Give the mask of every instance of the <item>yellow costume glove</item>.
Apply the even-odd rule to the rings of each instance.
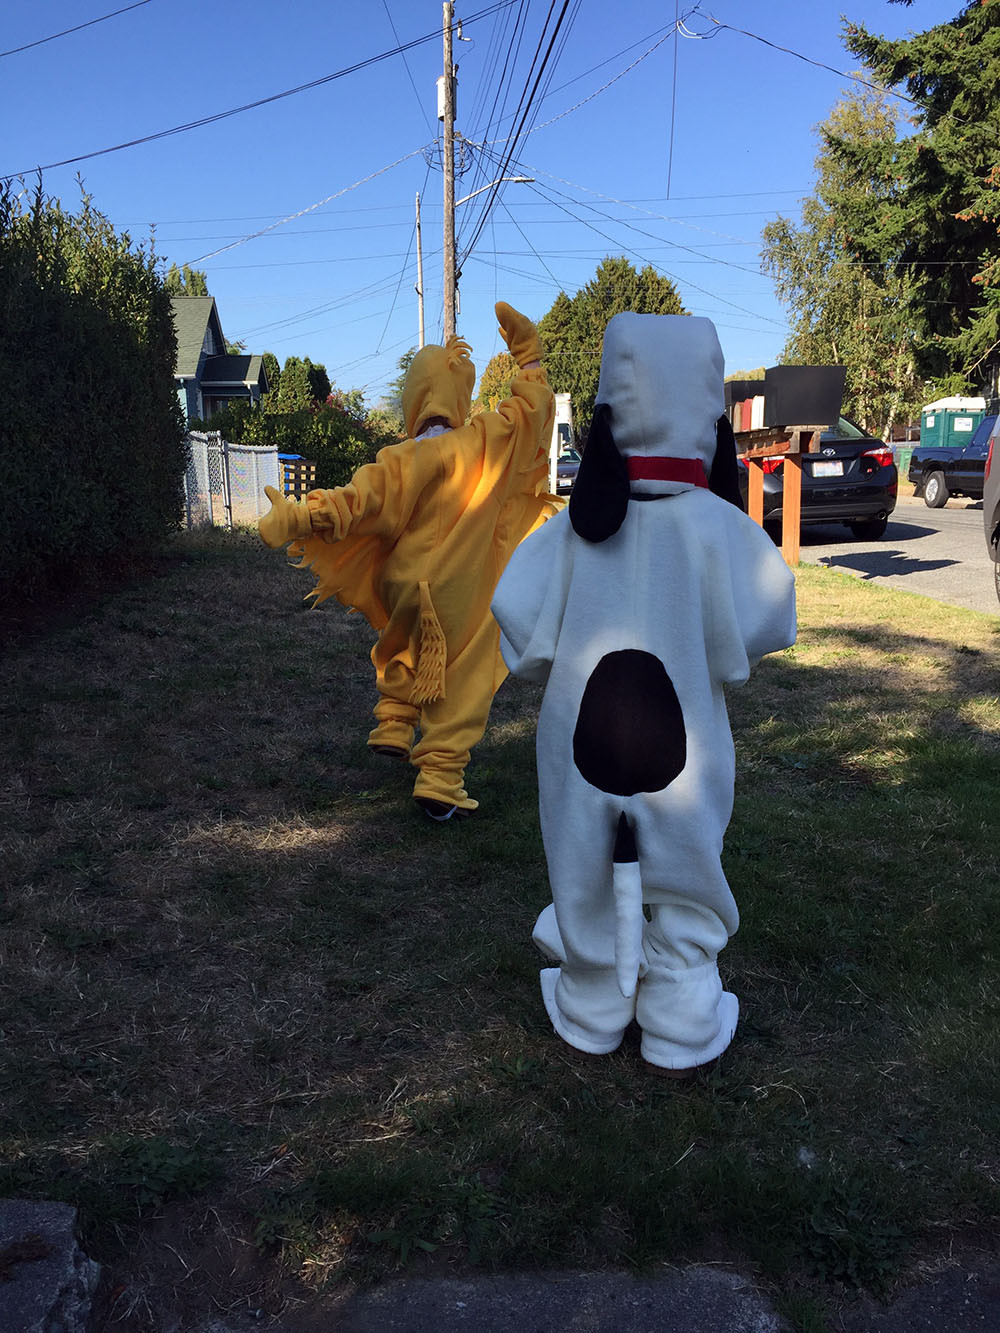
[[[265,544],[272,549],[277,549],[292,541],[303,539],[311,535],[312,529],[309,511],[305,503],[289,499],[272,486],[265,486],[265,493],[273,506],[268,513],[260,518],[258,525],[260,535]]]
[[[494,308],[500,325],[500,333],[507,345],[512,356],[520,367],[541,359],[542,351],[537,330],[533,322],[505,302],[498,302]]]

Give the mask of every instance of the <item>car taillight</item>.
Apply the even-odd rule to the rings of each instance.
[[[984,471],[984,480],[989,478],[991,467],[995,437],[991,436]]]
[[[784,459],[780,456],[775,457],[767,457],[762,460],[761,464],[762,472],[766,474],[772,474],[782,467]]]
[[[863,452],[862,457],[873,459],[876,466],[887,466],[893,462],[893,455],[892,450],[884,446],[880,446]]]

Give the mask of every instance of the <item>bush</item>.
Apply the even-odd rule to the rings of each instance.
[[[389,418],[377,412],[367,414],[360,393],[353,391],[348,393],[336,392],[326,403],[304,410],[282,413],[263,412],[244,402],[233,402],[206,421],[191,422],[191,429],[219,431],[231,443],[274,446],[282,453],[300,454],[316,464],[316,483],[318,487],[330,488],[346,484],[358,467],[373,460],[379,449],[399,439]]]
[[[28,205],[0,186],[0,358],[7,392],[0,424],[0,465],[17,498],[5,505],[0,540],[0,578],[7,602],[20,601],[73,581],[73,575],[142,556],[175,529],[181,516],[185,459],[183,422],[174,386],[176,343],[170,300],[157,273],[153,249],[134,248],[128,233],[118,234],[84,194],[79,214],[73,217],[38,188]]]

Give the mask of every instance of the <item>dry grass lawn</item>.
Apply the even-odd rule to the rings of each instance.
[[[372,694],[368,626],[334,606],[303,610],[307,582],[246,534],[181,540],[158,572],[14,647],[4,658],[0,1102],[0,1194],[67,1199],[79,1207],[88,1250],[109,1269],[112,1329],[153,1330],[186,1310],[286,1309],[329,1284],[371,1281],[405,1264],[455,1269],[554,1266],[645,1267],[697,1257],[736,1262],[757,1273],[803,1330],[852,1283],[874,1289],[994,1234],[1000,1200],[999,1056],[994,1011],[998,956],[997,773],[1000,760],[1000,621],[805,566],[799,571],[800,642],[765,662],[731,702],[739,765],[737,804],[725,857],[744,923],[723,958],[725,979],[744,1004],[740,1037],[715,1074],[689,1087],[664,1087],[644,1074],[633,1041],[607,1060],[578,1062],[551,1034],[540,1003],[530,925],[547,898],[532,765],[536,691],[509,680],[468,775],[482,812],[461,826],[433,826],[412,806],[408,768],[366,752]]]

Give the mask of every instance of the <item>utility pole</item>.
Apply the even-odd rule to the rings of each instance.
[[[423,275],[421,229],[420,193],[416,193],[416,219],[415,224],[417,271],[417,280],[416,289],[418,299],[419,348],[423,348],[425,340]]]
[[[443,221],[443,276],[444,296],[443,329],[445,341],[456,332],[456,274],[454,198],[454,71],[452,53],[453,0],[443,0],[443,33],[444,55],[442,119],[443,123],[444,216]]]

